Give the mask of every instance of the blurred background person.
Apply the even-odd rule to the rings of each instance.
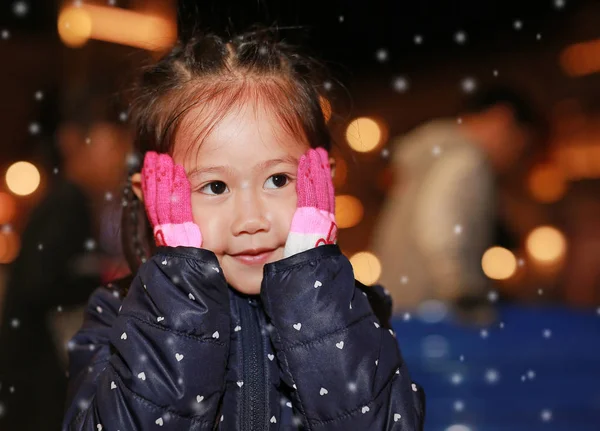
[[[128,146],[127,131],[119,124],[108,121],[106,102],[103,98],[92,99],[86,94],[79,94],[64,103],[66,110],[53,97],[46,97],[42,126],[46,134],[38,150],[49,175],[45,195],[32,212],[23,232],[20,254],[9,268],[0,326],[0,399],[4,407],[4,416],[0,420],[0,430],[59,430],[63,414],[67,380],[65,375],[67,342],[81,326],[84,306],[91,292],[101,283],[107,260],[97,240],[102,229],[102,217],[95,219],[95,208],[102,208],[108,194],[120,184],[114,180],[124,172],[125,156]],[[60,122],[58,116],[59,111],[65,111],[65,120]]]
[[[382,270],[380,281],[391,293],[397,310],[415,309],[426,300],[439,300],[454,308],[462,318],[476,324],[489,324],[495,316],[487,298],[492,283],[482,270],[481,257],[492,244],[515,247],[515,234],[506,226],[503,216],[502,188],[521,182],[539,140],[539,122],[532,108],[518,93],[506,87],[496,87],[481,92],[469,104],[468,110],[457,118],[428,121],[397,141],[391,155],[394,182],[374,229],[373,249],[381,261]]]

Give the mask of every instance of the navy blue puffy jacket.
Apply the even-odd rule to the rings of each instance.
[[[204,249],[181,247],[161,247],[151,259],[141,266],[125,295],[116,288],[101,287],[92,295],[83,327],[70,342],[70,393],[63,429],[96,431],[175,430],[421,430],[424,418],[424,397],[421,389],[412,382],[389,324],[390,300],[379,287],[365,287],[355,282],[351,265],[335,244],[318,247],[265,266],[260,296],[245,296],[228,287],[215,255]]]

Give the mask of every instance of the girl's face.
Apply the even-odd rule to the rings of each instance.
[[[173,161],[185,167],[192,189],[192,209],[194,221],[200,228],[203,240],[202,248],[213,251],[218,259],[228,283],[238,291],[248,294],[259,294],[261,285],[264,265],[281,259],[297,203],[296,178],[299,159],[310,147],[303,139],[291,136],[280,127],[277,119],[261,106],[247,104],[238,111],[231,113],[219,121],[200,146],[194,141],[200,126],[194,111],[190,113],[175,141]]]

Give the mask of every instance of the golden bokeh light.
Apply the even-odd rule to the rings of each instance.
[[[383,143],[386,132],[380,123],[371,118],[365,117],[359,117],[348,124],[346,131],[346,139],[350,147],[357,152],[369,152],[374,150]]]
[[[0,264],[8,264],[14,261],[18,255],[20,250],[20,241],[18,235],[12,231],[8,230],[2,230],[0,233]]]
[[[335,203],[336,207],[335,214],[337,225],[339,229],[354,227],[362,220],[364,212],[364,208],[360,200],[354,196],[346,195],[340,195],[335,197]]]
[[[60,12],[58,19],[58,33],[63,43],[68,46],[74,48],[83,46],[88,41],[92,34],[92,19],[89,13],[86,9],[79,7],[67,7]]]
[[[556,228],[549,226],[542,226],[531,231],[526,240],[526,247],[527,251],[532,258],[541,263],[548,264],[556,263],[562,259],[566,252],[567,243],[563,234]]]
[[[14,198],[8,193],[0,192],[0,225],[10,223],[15,215],[16,211],[16,203]]]
[[[362,283],[366,285],[371,285],[377,282],[381,274],[381,265],[379,259],[372,253],[364,251],[355,254],[349,259],[354,271],[355,278]]]
[[[507,280],[515,274],[517,267],[517,262],[516,258],[512,252],[505,248],[496,246],[489,249],[484,253],[481,263],[484,274],[491,279],[498,280]]]
[[[23,161],[15,163],[9,167],[6,173],[6,183],[10,191],[15,194],[21,196],[25,196],[34,192],[38,187],[40,183],[40,174],[37,168],[33,164]]]
[[[529,191],[533,198],[542,203],[551,203],[556,202],[564,196],[567,188],[565,177],[562,171],[554,164],[547,163],[535,166],[531,171],[527,182]]]

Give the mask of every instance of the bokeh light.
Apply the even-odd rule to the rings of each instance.
[[[58,32],[61,39],[64,44],[70,47],[81,47],[88,41],[92,33],[92,20],[88,11],[84,8],[68,7],[61,11],[58,18]]]
[[[535,166],[530,172],[528,180],[528,189],[533,198],[540,202],[547,203],[555,202],[561,199],[565,193],[567,187],[564,174],[555,164],[546,163]]]
[[[16,212],[16,203],[14,198],[8,193],[0,192],[0,225],[3,224],[10,223],[12,220]]]
[[[542,226],[531,231],[526,240],[526,248],[531,257],[541,263],[550,264],[560,261],[566,252],[566,240],[563,234],[556,228],[549,226]]]
[[[346,131],[346,139],[350,147],[357,152],[368,152],[372,151],[382,144],[385,135],[385,131],[382,125],[378,122],[371,118],[365,117],[359,117],[348,124]]]
[[[358,198],[350,195],[340,195],[335,197],[335,203],[336,207],[335,216],[338,228],[342,229],[356,226],[363,218],[364,210],[362,203]]]
[[[366,285],[371,285],[377,282],[381,274],[381,265],[379,259],[372,253],[364,251],[355,254],[350,258],[350,262],[353,268],[355,277],[357,280]]]
[[[18,255],[20,250],[20,241],[18,235],[10,229],[2,229],[0,232],[0,264],[8,264],[14,261]]]
[[[17,195],[24,196],[31,194],[37,189],[40,183],[40,174],[37,168],[33,164],[23,161],[15,163],[9,167],[6,173],[6,183],[11,192]]]
[[[507,280],[515,274],[517,267],[517,261],[513,253],[505,248],[501,247],[492,247],[483,254],[481,263],[484,274],[491,279],[498,280]]]

